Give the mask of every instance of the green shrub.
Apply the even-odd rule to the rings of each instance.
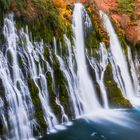
[[[120,11],[123,12],[129,13],[133,13],[135,9],[134,10],[135,6],[135,0],[118,0],[119,8]]]
[[[4,10],[8,10],[10,8],[11,2],[13,0],[0,0],[0,11]]]

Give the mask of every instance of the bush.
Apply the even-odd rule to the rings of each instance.
[[[120,11],[122,12],[129,13],[133,13],[134,12],[135,4],[135,0],[118,0],[119,8]]]
[[[0,0],[0,11],[4,10],[8,10],[9,9],[11,4],[11,0]]]

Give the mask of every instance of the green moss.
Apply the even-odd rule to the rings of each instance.
[[[97,54],[99,47],[100,42],[99,41],[97,38],[95,31],[91,30],[90,30],[87,35],[86,38],[85,42],[87,50],[88,50],[88,54],[91,56],[97,56]]]
[[[0,11],[3,11],[4,9],[4,11],[9,9],[11,4],[11,1],[13,0],[0,0]]]
[[[33,33],[32,34],[32,39],[35,41],[39,41],[43,39],[46,43],[50,43],[53,39],[54,35],[55,37],[54,30],[55,28],[52,29],[49,24],[46,24],[43,18],[42,20],[39,16],[35,21],[29,22],[29,23],[25,21],[21,18],[16,17],[16,25],[18,29],[21,29],[23,26],[25,29],[27,24],[28,26],[29,32]],[[49,23],[48,21],[47,23]]]
[[[0,31],[0,46],[4,45],[6,41],[5,42],[4,34],[3,36],[1,29]]]
[[[128,47],[128,46],[125,39],[125,35],[124,35],[122,30],[120,29],[121,28],[117,29],[117,34],[122,47],[123,47],[123,49],[126,55],[127,55],[128,49],[127,51]]]
[[[104,42],[107,48],[109,45],[109,38],[107,33],[102,24],[102,21],[101,21],[98,9],[95,7],[93,8],[92,6],[88,5],[87,4],[86,9],[90,17],[92,23],[92,27],[86,30],[86,37],[85,41],[88,52],[89,55],[92,56],[97,57],[98,53],[99,46],[100,42]]]
[[[1,12],[0,17],[0,46],[4,45],[6,41],[4,36],[3,33],[3,23],[4,21],[3,18],[4,20],[3,15],[3,11],[0,10],[0,14]]]
[[[21,69],[23,66],[23,62],[22,58],[18,53],[18,64]]]
[[[4,45],[6,41],[6,40],[3,34],[3,21],[4,23],[3,18],[4,20],[2,12],[0,10],[1,15],[0,16],[0,46]]]
[[[2,136],[7,135],[7,131],[6,126],[3,126],[1,118],[0,119],[0,138],[5,138]]]
[[[44,55],[46,59],[51,65],[54,71],[54,78],[55,86],[55,90],[54,92],[54,87],[52,85],[52,80],[51,73],[47,73],[47,79],[48,89],[50,94],[49,95],[50,103],[54,112],[57,116],[57,119],[58,117],[60,121],[61,119],[61,111],[59,107],[56,103],[55,101],[56,97],[57,96],[60,100],[60,101],[63,106],[66,113],[70,116],[73,116],[70,114],[72,114],[70,109],[69,106],[69,100],[67,88],[67,82],[64,77],[63,74],[60,69],[60,65],[59,61],[57,57],[51,49],[50,50],[52,55],[53,61],[53,63],[51,63],[49,51],[49,48],[45,48]],[[68,46],[63,46],[62,51],[64,56],[66,53],[66,47]],[[65,44],[64,44],[62,45],[67,45]],[[56,95],[55,93],[56,91]]]
[[[135,58],[136,55],[139,55],[140,57],[140,47],[136,45],[134,46],[133,47],[131,50],[133,58]]]
[[[118,6],[119,11],[125,13],[134,14],[135,8],[135,0],[126,0],[128,1],[124,0],[117,0],[119,7]]]
[[[97,94],[98,99],[101,105],[103,106],[103,102],[102,95],[100,88],[101,87],[97,84],[96,83],[95,87]]]
[[[52,85],[53,81],[52,83],[52,78],[51,73],[48,72],[47,75],[47,82],[49,94],[49,98],[50,104],[53,110],[59,121],[61,121],[61,112],[60,107],[56,104],[55,99],[56,99],[56,95],[54,91],[54,87]]]
[[[45,134],[47,131],[47,127],[48,127],[44,118],[44,114],[43,113],[41,101],[40,101],[39,97],[38,93],[39,95],[39,91],[34,82],[33,79],[29,78],[28,81],[28,85],[31,95],[32,101],[34,105],[35,111],[35,116],[33,116],[37,119],[39,126],[39,131],[41,134]]]
[[[62,55],[63,57],[66,56],[67,58],[67,47],[66,43],[64,39],[64,37],[58,40],[58,42],[60,42],[58,46],[58,48],[62,49],[61,50]]]
[[[42,39],[47,43],[51,43],[53,39],[54,35],[57,39],[63,38],[63,34],[66,33],[67,35],[71,40],[71,41],[73,40],[72,35],[71,21],[67,20],[64,22],[61,16],[57,7],[55,7],[55,5],[52,0],[45,0],[47,1],[39,0],[31,0],[30,7],[25,8],[28,4],[28,2],[26,3],[21,3],[20,0],[19,0],[20,6],[17,7],[20,12],[19,16],[17,13],[16,16],[17,26],[18,28],[25,27],[25,25],[28,25],[29,29],[29,30],[33,35],[33,37],[32,37],[34,41],[39,41]],[[34,15],[32,17],[28,12],[30,12],[30,8],[33,8],[35,13],[30,13]],[[67,24],[64,23],[67,22]],[[22,7],[24,8],[20,8],[21,7]],[[25,9],[23,10],[21,9]],[[25,12],[23,11],[27,11]]]
[[[16,3],[21,12],[25,12],[27,9],[27,2],[24,0],[16,0]]]
[[[55,69],[54,71],[55,81],[56,89],[57,93],[59,96],[60,101],[63,106],[65,111],[68,115],[70,117],[72,117],[72,114],[71,109],[69,105],[70,105],[67,87],[67,82],[64,77],[63,74],[60,69]]]
[[[114,81],[112,72],[112,68],[110,64],[108,64],[107,69],[106,67],[104,82],[105,80],[105,85],[107,90],[108,96],[109,104],[111,108],[131,108],[132,106],[130,102],[128,102],[130,101],[124,98],[120,89],[117,85],[118,84]]]
[[[43,71],[45,74],[48,70],[48,69],[46,61],[42,60],[40,60],[40,64]]]
[[[1,107],[1,113],[3,111],[2,115],[3,113],[4,115],[7,120],[8,115],[9,103],[8,105],[7,99],[5,95],[5,89],[1,78],[0,81],[0,97],[3,101],[4,105],[2,109]],[[3,121],[2,120],[3,118],[0,114],[0,135],[1,139],[5,134],[6,136],[8,132],[7,131],[6,126],[3,125]]]
[[[51,63],[49,51],[49,49],[46,45],[44,48],[44,57],[49,63],[50,65]]]
[[[54,53],[53,55],[54,62],[53,67],[54,72],[55,84],[56,92],[59,98],[62,105],[63,105],[65,112],[69,115],[67,116],[72,117],[71,107],[70,109],[69,104],[69,102],[70,104],[69,99],[67,87],[68,84],[64,76],[62,71],[60,69],[60,65],[58,60],[56,56],[55,55]]]
[[[32,39],[33,37],[33,41],[39,41],[42,39],[47,43],[51,43],[53,39],[54,35],[57,39],[63,38],[63,34],[66,34],[73,43],[72,28],[71,23],[71,19],[68,18],[63,15],[63,16],[58,7],[56,7],[52,0],[13,0],[15,1],[9,0],[0,0],[0,10],[1,14],[0,21],[2,26],[2,23],[4,14],[11,12],[14,12],[15,14],[16,24],[18,29],[21,29],[22,27],[26,28],[25,27],[27,24],[29,28],[29,32],[30,32],[33,34]],[[72,6],[68,5],[70,6],[66,6],[66,10],[70,10],[71,12]]]
[[[60,64],[58,59],[56,55],[54,53],[52,54],[53,56],[53,62],[54,60],[53,64],[53,68],[55,71],[59,71],[60,69]]]
[[[94,7],[90,6],[90,4],[87,8],[87,11],[89,15],[94,29],[96,33],[97,38],[99,41],[100,42],[104,42],[104,43],[107,47],[109,44],[109,38],[108,34],[103,25],[103,23],[100,17],[99,11],[95,5],[97,4],[94,4]]]

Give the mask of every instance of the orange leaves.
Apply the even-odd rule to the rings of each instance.
[[[71,18],[72,11],[69,9],[69,10],[65,7],[67,7],[67,3],[66,0],[53,0],[54,3],[59,10],[60,14],[62,19],[66,21],[66,20],[70,20]]]
[[[65,8],[66,6],[66,0],[53,0],[54,4],[59,8]]]

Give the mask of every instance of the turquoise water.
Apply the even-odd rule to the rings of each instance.
[[[65,124],[56,128],[56,132],[48,134],[39,140],[140,140],[140,110],[136,109],[138,110],[120,110],[108,111],[100,112],[95,115],[91,115],[80,118],[71,122],[71,124]]]

